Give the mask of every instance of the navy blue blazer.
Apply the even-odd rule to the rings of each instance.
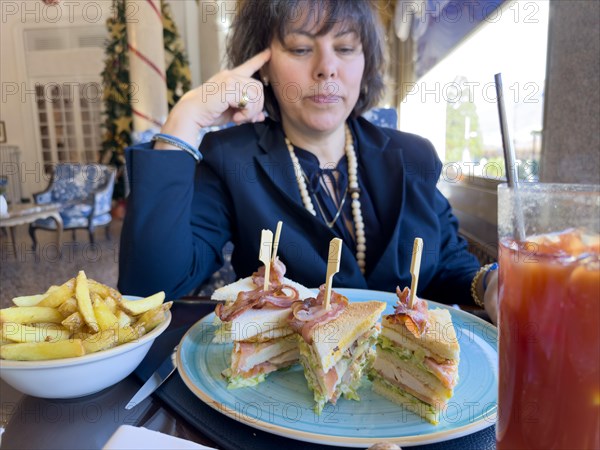
[[[127,164],[131,191],[121,237],[119,289],[126,294],[147,295],[160,290],[165,290],[169,299],[190,293],[223,264],[222,249],[227,240],[233,242],[232,264],[238,277],[245,277],[257,269],[261,229],[274,230],[279,219],[284,222],[278,254],[287,267],[286,276],[309,287],[319,286],[325,279],[328,245],[334,234],[321,220],[313,216],[304,208],[280,124],[268,119],[262,123],[241,125],[205,135],[200,149],[204,155],[202,163],[196,166],[192,158],[183,151],[152,151],[150,143],[133,147],[127,150]],[[443,302],[471,303],[470,283],[480,264],[467,250],[466,243],[457,233],[458,225],[448,202],[436,187],[442,166],[431,143],[418,136],[375,126],[360,118],[349,122],[357,139],[356,152],[364,170],[364,179],[382,227],[380,231],[388,244],[375,265],[363,277],[350,248],[344,245],[339,273],[334,277],[333,286],[394,291],[397,286],[410,286],[411,279],[409,271],[414,237],[421,237],[424,241],[418,295]]]

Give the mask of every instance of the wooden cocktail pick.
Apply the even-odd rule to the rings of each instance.
[[[267,230],[263,229],[261,235],[261,239],[259,253],[259,259],[265,266],[265,276],[263,288],[264,291],[267,291],[269,287],[270,270],[272,249],[273,239],[273,234],[271,230]]]
[[[410,268],[411,278],[411,283],[410,294],[408,302],[408,308],[410,309],[413,307],[414,299],[415,298],[418,284],[420,269],[422,252],[423,248],[423,240],[417,237],[414,241],[413,248],[411,264]]]
[[[282,221],[278,221],[276,229],[275,236],[273,241],[273,245],[271,261],[274,262],[277,255],[280,237],[282,226]]]
[[[324,304],[325,310],[329,310],[330,304],[332,281],[334,275],[339,272],[341,256],[342,244],[342,240],[338,238],[334,238],[330,241],[326,278],[325,293]]]

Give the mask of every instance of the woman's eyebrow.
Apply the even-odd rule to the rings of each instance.
[[[300,35],[308,37],[312,39],[313,39],[319,36],[319,33],[315,33],[305,30],[299,29],[297,30],[293,30],[288,33],[288,37],[290,35]],[[336,38],[351,34],[358,36],[358,34],[355,30],[349,29],[345,29],[347,30],[341,30],[335,34]]]

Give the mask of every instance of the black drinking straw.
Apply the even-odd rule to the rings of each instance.
[[[501,73],[494,74],[497,97],[497,102],[500,125],[503,145],[505,167],[505,171],[509,188],[512,188],[514,197],[514,217],[516,228],[517,239],[520,243],[525,241],[525,231],[523,215],[518,187],[517,167],[515,161],[515,156],[507,125],[504,101],[502,79]]]

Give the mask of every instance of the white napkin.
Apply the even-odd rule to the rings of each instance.
[[[172,436],[145,428],[128,425],[121,425],[110,438],[103,448],[103,450],[160,450],[183,449],[181,450],[194,449],[215,450],[214,448],[205,446],[191,441]]]

